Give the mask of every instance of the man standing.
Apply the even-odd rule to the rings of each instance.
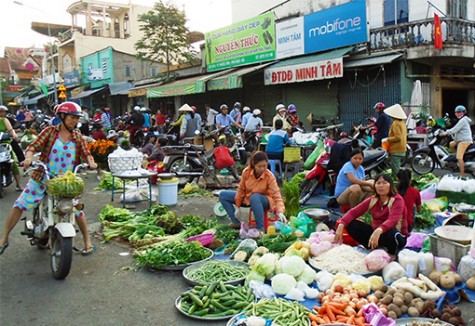
[[[374,110],[375,109],[378,116],[375,125],[376,129],[377,127],[377,131],[374,135],[374,138],[372,147],[375,148],[381,147],[381,143],[382,139],[387,138],[389,133],[390,125],[390,119],[388,115],[383,111],[385,108],[385,104],[381,102],[377,102],[374,106]]]
[[[107,108],[108,109],[107,107],[103,113],[102,111],[101,118],[101,123],[106,133],[107,132],[109,131],[111,127],[111,123],[109,115],[107,112]]]

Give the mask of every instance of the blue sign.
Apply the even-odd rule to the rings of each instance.
[[[70,72],[68,72],[63,74],[64,85],[68,88],[81,85],[80,84],[80,79],[79,72],[78,70],[74,70]]]
[[[356,0],[351,2],[304,16],[305,50],[305,54],[316,52],[337,48],[353,44],[368,42],[368,30],[366,10],[366,1],[362,0]]]

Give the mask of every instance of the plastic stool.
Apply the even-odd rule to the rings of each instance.
[[[269,218],[269,210],[265,210],[264,213],[264,231],[267,231],[268,225],[269,227],[269,222],[274,222],[278,220],[278,218],[275,213],[274,211],[270,211],[274,214],[274,218]],[[254,218],[253,219],[252,209],[250,209],[249,212],[249,218],[248,223],[249,227],[252,227],[256,225],[256,222]]]
[[[272,172],[277,179],[282,178],[283,173],[282,168],[282,163],[280,160],[276,159],[271,159],[267,162],[269,163],[271,172]],[[276,171],[276,165],[278,165],[279,171],[279,176],[277,176]]]
[[[348,204],[344,204],[342,205],[341,206],[341,213],[345,213],[351,209],[350,205]]]
[[[296,174],[300,171],[301,163],[299,160],[298,162],[286,163],[285,162],[284,176],[286,180],[289,180]],[[292,172],[292,173],[290,177],[289,176],[289,168]]]

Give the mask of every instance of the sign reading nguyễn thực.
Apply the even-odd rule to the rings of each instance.
[[[348,45],[367,42],[368,40],[368,30],[366,10],[366,0],[356,0],[351,2],[304,16],[305,53],[310,53],[343,47]]]
[[[270,12],[211,32],[205,34],[205,40],[207,70],[212,71],[261,62],[275,59],[275,31],[274,14]]]

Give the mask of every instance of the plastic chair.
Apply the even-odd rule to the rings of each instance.
[[[283,174],[282,163],[280,160],[276,159],[271,159],[267,162],[269,163],[271,172],[272,172],[277,179],[281,179]],[[279,175],[276,174],[276,169],[278,164],[279,171]]]
[[[266,210],[264,212],[264,229],[266,232],[269,225],[269,222],[274,222],[278,220],[278,218],[274,211]],[[252,209],[250,209],[249,212],[248,223],[249,227],[254,227],[256,224],[256,222],[254,218],[253,217]],[[269,212],[273,213],[274,214],[274,218],[269,218]]]
[[[345,213],[351,209],[350,205],[348,204],[344,204],[342,205],[341,206],[341,213]]]

